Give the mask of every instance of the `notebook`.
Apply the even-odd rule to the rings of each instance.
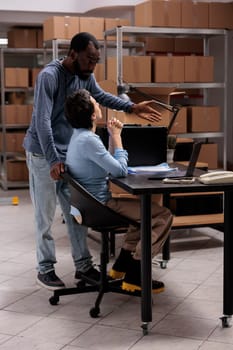
[[[162,173],[158,174],[151,175],[148,179],[157,179],[170,178],[174,178],[189,177],[187,178],[193,177],[194,172],[195,168],[198,159],[199,153],[200,155],[201,146],[203,142],[197,142],[195,143],[194,143],[192,151],[188,165],[186,170],[182,170],[178,169],[174,170],[174,171],[161,174]]]
[[[128,167],[141,166],[154,166],[166,162],[167,136],[167,127],[144,125],[146,126],[139,125],[124,125],[121,133],[123,146],[128,152]],[[107,149],[108,147],[108,132],[106,127],[98,127],[96,132],[101,138]]]

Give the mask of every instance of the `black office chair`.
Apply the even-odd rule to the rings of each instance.
[[[71,204],[80,211],[82,219],[82,224],[101,234],[100,272],[101,277],[99,281],[95,281],[85,277],[77,283],[77,287],[71,288],[64,288],[55,290],[53,295],[49,300],[51,305],[55,305],[58,304],[60,296],[65,295],[78,294],[88,292],[93,292],[97,291],[98,295],[95,302],[95,306],[91,308],[89,313],[91,317],[95,318],[99,316],[100,312],[100,304],[104,294],[108,292],[113,292],[137,296],[141,296],[140,290],[132,293],[121,289],[122,280],[111,280],[107,274],[107,265],[109,261],[109,233],[113,234],[115,233],[122,232],[121,229],[126,229],[130,224],[136,227],[140,227],[139,223],[124,216],[116,212],[99,201],[93,196],[67,173],[62,174],[63,179],[69,183],[71,194]]]

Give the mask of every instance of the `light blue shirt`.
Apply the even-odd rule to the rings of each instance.
[[[68,148],[66,157],[66,161],[69,171],[73,178],[77,180],[82,185],[99,200],[104,203],[111,198],[111,192],[109,191],[108,180],[109,173],[110,174],[115,177],[126,177],[128,170],[127,166],[128,158],[128,154],[126,150],[117,148],[112,156],[108,150],[107,150],[99,136],[87,129],[74,129]]]

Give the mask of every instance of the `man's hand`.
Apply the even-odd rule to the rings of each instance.
[[[119,120],[115,118],[111,118],[113,119],[108,120],[107,125],[108,132],[110,137],[109,138],[109,151],[112,155],[114,152],[115,148],[123,148],[122,143],[121,136],[121,132],[123,127],[123,123]]]
[[[138,116],[149,121],[156,122],[160,121],[162,119],[161,114],[160,112],[159,112],[150,105],[155,102],[152,100],[149,101],[144,101],[137,104],[132,105],[132,113],[134,113]]]
[[[65,167],[64,163],[60,162],[58,163],[57,163],[51,166],[50,171],[50,176],[51,176],[53,180],[59,180],[60,178],[60,174],[64,172],[65,171]]]
[[[123,123],[119,120],[115,118],[111,118],[113,119],[108,120],[107,125],[109,135],[113,136],[114,135],[120,135],[123,127]]]

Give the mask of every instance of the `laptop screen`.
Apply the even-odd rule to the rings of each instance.
[[[166,162],[167,138],[167,128],[163,127],[149,126],[127,125],[123,127],[121,135],[122,139],[123,147],[127,150],[129,159],[128,162],[128,166],[147,166],[156,165],[161,163]],[[98,127],[96,132],[101,138],[107,149],[108,147],[108,133],[106,127]]]

